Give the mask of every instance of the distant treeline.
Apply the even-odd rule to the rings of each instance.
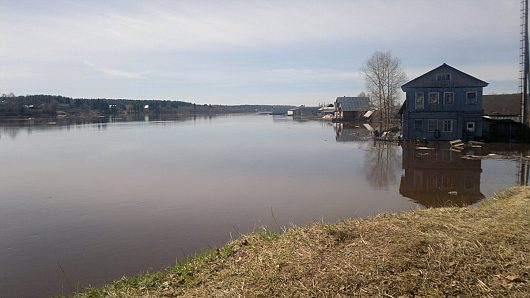
[[[217,114],[240,113],[262,112],[287,109],[291,106],[253,105],[200,105],[188,102],[181,101],[159,100],[104,99],[94,99],[74,98],[50,95],[36,95],[16,96],[12,94],[2,94],[0,98],[0,116],[13,117],[25,117],[29,116],[36,117],[75,116],[107,116],[144,113],[151,114],[175,114],[182,115],[205,114]]]

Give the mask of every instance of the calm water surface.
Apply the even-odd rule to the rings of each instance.
[[[410,210],[447,204],[472,205],[502,188],[519,183],[520,163],[516,160],[464,160],[459,153],[448,150],[421,150],[413,146],[400,147],[388,144],[373,144],[365,127],[344,127],[316,121],[304,122],[282,117],[262,116],[228,116],[213,118],[200,118],[177,121],[113,122],[72,125],[13,123],[0,125],[0,297],[31,297],[67,294],[90,285],[97,286],[126,274],[133,274],[149,269],[161,269],[194,252],[219,245],[238,235],[262,228],[275,229],[293,224],[303,225],[322,219],[328,221],[373,215],[381,212]]]

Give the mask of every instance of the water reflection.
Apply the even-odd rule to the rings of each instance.
[[[524,160],[522,159],[520,163],[519,177],[518,182],[519,180],[519,185],[524,186],[528,186],[530,170],[530,163],[528,160]]]
[[[444,205],[450,198],[453,204],[463,205],[472,203],[518,181],[515,166],[528,152],[512,147],[517,158],[512,160],[464,160],[464,154],[487,154],[506,150],[506,146],[492,149],[474,148],[469,152],[458,154],[448,150],[428,151],[381,142],[373,143],[369,128],[362,125],[333,124],[329,122],[305,121],[278,116],[230,116],[181,118],[168,121],[151,116],[148,123],[143,115],[133,122],[120,123],[125,119],[101,118],[89,124],[83,119],[30,120],[0,122],[0,163],[4,170],[0,174],[0,297],[34,297],[69,293],[64,276],[80,288],[91,284],[97,286],[126,274],[135,274],[148,269],[160,269],[175,263],[175,257],[189,256],[198,251],[224,243],[234,234],[252,232],[257,226],[279,227],[308,224],[321,219],[332,222],[344,218],[365,217],[383,212],[399,212],[417,208],[416,202],[426,206]],[[521,181],[527,181],[528,165],[524,165],[524,175]],[[433,193],[438,195],[439,203],[432,201]]]
[[[394,184],[398,178],[398,170],[400,167],[400,149],[398,145],[390,142],[374,142],[374,148],[370,150],[366,151],[363,168],[364,170],[365,176],[370,186],[375,189],[387,189],[389,185]]]
[[[516,184],[523,186],[528,186],[529,181],[530,169],[530,144],[504,143],[498,143],[496,144],[488,144],[488,154],[493,154],[509,159],[517,161],[517,179]]]
[[[403,145],[403,155],[402,164],[405,172],[401,179],[399,191],[401,195],[409,198],[426,207],[459,206],[464,206],[476,203],[485,197],[480,191],[481,172],[481,159],[468,159],[462,158],[462,153],[456,152],[449,149],[426,149],[407,143]]]
[[[342,143],[347,142],[360,142],[372,145],[365,152],[362,168],[362,172],[370,186],[374,189],[388,189],[388,187],[396,182],[399,176],[399,172],[401,161],[401,149],[397,144],[389,142],[377,142],[373,141],[372,134],[373,129],[369,124],[353,123],[336,123],[334,126],[336,137],[336,142]]]
[[[366,127],[361,124],[345,123],[335,123],[334,127],[336,138],[335,138],[337,142],[345,142],[366,141],[371,139],[371,133]]]
[[[24,118],[0,119],[0,141],[6,136],[14,141],[21,132],[26,132],[27,135],[31,135],[35,131],[64,130],[68,131],[73,127],[81,125],[91,125],[97,130],[107,130],[108,124],[115,123],[144,122],[152,124],[157,124],[169,122],[182,122],[191,120],[195,121],[198,119],[212,119],[212,117],[227,117],[227,115],[221,115],[213,116],[209,115],[193,116],[178,116],[164,115],[158,116],[139,114],[130,114],[117,117],[77,117],[69,118],[65,117],[51,118]]]

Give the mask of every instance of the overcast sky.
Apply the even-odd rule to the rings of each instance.
[[[376,51],[389,51],[400,59],[409,80],[441,64],[446,63],[490,83],[484,93],[518,92],[519,29],[520,0],[458,0],[436,1],[425,0],[275,1],[202,1],[198,0],[180,1],[112,1],[0,0],[0,93],[31,94],[56,94],[75,97],[82,97],[186,100],[200,103],[315,104],[323,102],[331,102],[338,96],[356,95],[366,87],[359,73],[360,66]]]

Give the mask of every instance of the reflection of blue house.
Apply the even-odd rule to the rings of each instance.
[[[483,114],[482,101],[482,90],[489,84],[452,67],[444,64],[403,85],[402,89],[406,94],[406,100],[402,110],[403,116],[403,136],[407,139],[450,140],[458,139],[469,140],[482,137],[482,118]]]
[[[405,196],[426,207],[465,206],[473,204],[485,198],[480,189],[481,175],[482,171],[480,159],[475,160],[463,159],[461,154],[448,149],[444,150],[422,150],[410,144],[404,143],[403,145],[402,166],[405,172],[401,178],[399,191],[401,195]]]

